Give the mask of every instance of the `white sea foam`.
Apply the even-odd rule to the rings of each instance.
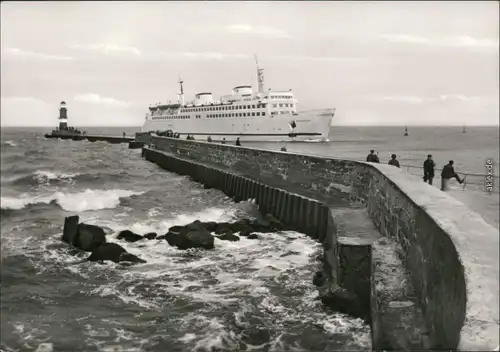
[[[143,193],[126,190],[115,189],[109,190],[98,190],[86,189],[85,191],[74,193],[56,192],[49,195],[38,195],[34,196],[26,193],[22,194],[18,197],[0,197],[1,209],[10,209],[17,210],[22,209],[29,205],[38,204],[48,204],[54,201],[62,208],[67,211],[81,212],[91,210],[109,209],[117,207],[120,202],[120,198],[125,198],[134,195],[139,195]]]
[[[93,214],[82,214],[80,221],[110,227],[115,233],[108,236],[108,241],[118,243],[131,253],[144,259],[148,262],[129,267],[107,262],[103,265],[87,262],[71,265],[77,260],[62,247],[54,247],[55,241],[60,244],[60,233],[43,240],[45,245],[24,254],[30,257],[37,270],[59,270],[68,271],[86,279],[88,290],[85,294],[119,300],[124,304],[141,308],[146,311],[157,312],[174,301],[189,302],[197,307],[194,311],[175,315],[175,304],[170,308],[175,319],[172,323],[179,335],[174,338],[188,350],[196,352],[211,351],[215,348],[226,350],[237,350],[243,341],[242,329],[262,328],[269,329],[271,342],[258,336],[245,342],[245,350],[262,350],[267,343],[270,351],[295,350],[290,344],[291,336],[301,331],[289,332],[290,327],[307,325],[321,328],[324,335],[349,333],[359,343],[351,349],[369,345],[369,328],[359,320],[322,311],[316,290],[311,281],[315,266],[315,257],[320,249],[320,245],[304,235],[294,232],[258,234],[259,239],[252,240],[242,236],[237,243],[215,239],[215,249],[210,251],[200,250],[180,250],[171,246],[164,240],[143,240],[133,243],[117,240],[116,233],[126,228],[138,233],[155,232],[162,236],[172,225],[183,225],[195,220],[206,221],[232,221],[238,209],[209,208],[202,212],[191,214],[180,214],[162,222],[139,221],[130,226],[123,225],[118,217],[108,220],[95,218]],[[110,331],[110,338],[103,335],[105,329],[89,326],[85,333],[100,350],[111,350],[115,347],[127,348],[131,351],[141,350],[134,332],[121,324],[122,332]],[[157,331],[157,336],[140,341],[141,346],[148,345],[148,340],[172,338],[171,331]],[[92,284],[98,277],[103,284]],[[24,244],[29,246],[32,241],[27,239]],[[53,267],[48,269],[46,263],[52,263]],[[23,246],[22,242],[16,242],[16,246]],[[283,298],[279,292],[285,293]]]
[[[34,177],[38,182],[42,183],[46,181],[47,180],[69,180],[79,175],[79,173],[68,173],[68,174],[60,172],[43,170],[38,170],[34,172]]]
[[[282,233],[258,234],[259,239],[253,240],[242,237],[237,243],[215,239],[215,249],[211,251],[184,251],[171,247],[165,240],[140,241],[133,243],[118,241],[114,235],[107,238],[111,242],[118,243],[130,252],[146,260],[147,263],[114,272],[131,285],[126,291],[112,283],[95,289],[93,293],[105,296],[114,295],[125,303],[137,305],[147,309],[156,309],[164,305],[166,296],[196,302],[205,303],[207,308],[181,318],[180,323],[186,327],[186,333],[178,339],[188,344],[193,351],[210,351],[213,347],[230,349],[238,346],[239,338],[230,326],[210,315],[211,310],[217,307],[241,306],[233,317],[241,320],[240,325],[245,325],[245,315],[253,309],[273,317],[273,324],[300,323],[308,322],[321,327],[326,335],[356,331],[359,345],[369,345],[369,331],[361,320],[348,318],[339,314],[327,314],[320,309],[321,304],[317,297],[317,292],[311,283],[315,257],[320,249],[319,244],[302,234],[287,231]],[[162,236],[172,225],[183,225],[195,220],[206,221],[230,221],[234,218],[235,210],[211,208],[197,214],[183,214],[163,222],[141,221],[127,227],[115,222],[88,218],[86,222],[108,226],[117,232],[126,228],[138,233],[155,232]],[[295,305],[277,296],[268,288],[278,283],[287,289],[304,291]],[[154,286],[154,290],[144,294],[134,288],[148,283]],[[270,344],[277,351],[283,348],[278,335]],[[245,302],[245,297],[256,300],[258,305],[250,308]],[[110,264],[106,267],[114,271],[120,265]],[[187,261],[188,253],[195,258]],[[251,344],[246,349],[251,350]]]
[[[8,140],[2,143],[2,144],[14,147],[18,145],[14,142],[10,140]]]

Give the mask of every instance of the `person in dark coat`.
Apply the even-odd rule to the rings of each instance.
[[[226,140],[224,137],[221,142],[221,144],[226,144]]]
[[[441,181],[442,179],[441,186],[441,190],[444,191],[448,188],[449,179],[454,178],[461,184],[465,181],[464,180],[459,178],[458,174],[454,171],[454,166],[453,168],[454,161],[450,160],[448,164],[444,166],[441,175]]]
[[[397,157],[396,154],[392,154],[391,156],[391,160],[387,163],[390,165],[391,165],[395,166],[399,168],[400,167],[400,163],[399,162],[396,158]]]
[[[429,186],[433,184],[433,180],[435,173],[435,163],[432,158],[432,155],[429,154],[423,165],[424,174],[423,179],[425,183],[429,182]]]
[[[240,139],[241,138],[237,137],[235,145],[237,146],[241,146]]]
[[[370,154],[367,156],[366,161],[369,162],[379,163],[379,159],[377,155],[375,153],[374,155],[374,150],[370,150]]]
[[[212,142],[212,140],[211,136],[208,136],[207,141],[208,142]]]

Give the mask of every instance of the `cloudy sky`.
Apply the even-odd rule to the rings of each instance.
[[[443,2],[283,2],[77,2],[1,2],[1,125],[55,126],[59,102],[64,99],[68,103],[70,123],[77,126],[102,125],[141,125],[149,103],[175,101],[179,88],[177,82],[180,74],[185,82],[186,99],[191,99],[196,92],[211,91],[216,98],[228,93],[234,85],[257,84],[253,54],[258,54],[260,64],[265,70],[265,88],[293,89],[301,110],[337,107],[336,125],[399,125],[461,124],[499,125],[499,6],[497,1]]]

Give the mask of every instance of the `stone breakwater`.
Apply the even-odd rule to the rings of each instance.
[[[370,266],[370,301],[372,330],[375,348],[405,349],[416,344],[431,349],[490,350],[498,346],[499,315],[498,302],[498,250],[499,246],[498,231],[484,222],[480,216],[461,203],[436,189],[422,183],[420,179],[388,165],[379,165],[307,155],[303,155],[168,138],[145,136],[142,141],[156,149],[143,149],[146,158],[151,159],[147,154],[159,153],[192,163],[199,163],[209,168],[217,168],[269,187],[318,201],[330,211],[324,232],[325,262],[333,268],[333,283],[347,290],[346,297],[356,292],[355,282],[359,275],[349,275],[343,267],[350,260],[357,264],[353,267],[369,267],[361,262],[371,250]],[[410,321],[419,328],[406,333],[404,342],[388,329],[403,332]],[[316,282],[324,285],[324,277],[319,273]],[[367,254],[355,256],[353,252],[361,253],[364,245]],[[349,219],[359,219],[354,227]],[[360,293],[363,280],[358,280]]]

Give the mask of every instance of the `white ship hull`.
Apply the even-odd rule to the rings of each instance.
[[[220,141],[225,138],[226,142],[233,141],[239,137],[241,141],[328,141],[331,125],[335,110],[330,109],[300,112],[296,115],[287,114],[259,117],[238,117],[213,119],[201,118],[162,120],[147,119],[142,128],[142,132],[171,130],[180,134],[180,138],[185,138],[190,135],[199,140],[205,140],[210,136],[213,142]],[[296,127],[292,130],[289,124],[295,120]],[[290,133],[295,133],[291,137]]]

